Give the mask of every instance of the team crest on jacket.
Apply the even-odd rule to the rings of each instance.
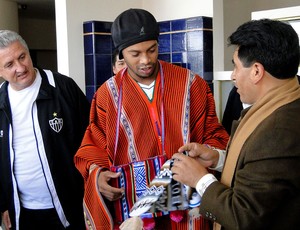
[[[56,132],[59,133],[63,126],[63,120],[64,119],[55,117],[54,119],[50,120],[49,119],[49,124],[52,129]]]

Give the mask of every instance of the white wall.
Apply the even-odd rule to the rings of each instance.
[[[19,22],[20,26],[19,32],[27,43],[30,48],[31,49],[52,50],[56,50],[56,41],[55,37],[56,32],[55,25],[55,21],[52,20],[28,18],[21,18],[23,19]],[[39,31],[38,36],[37,35],[36,31]]]
[[[251,12],[255,11],[278,8],[296,6],[300,5],[299,0],[253,0],[249,1],[233,0],[208,0],[150,0],[84,0],[55,0],[56,8],[57,43],[58,59],[58,71],[71,77],[77,82],[83,91],[85,91],[84,57],[83,42],[83,22],[92,20],[107,21],[113,21],[118,14],[129,8],[143,8],[148,10],[155,16],[158,21],[170,20],[198,16],[206,16],[213,17],[213,39],[214,71],[232,71],[232,59],[233,47],[227,47],[227,37],[241,24],[251,19]],[[215,96],[218,115],[221,119],[229,91],[232,86],[230,81],[225,81],[224,85],[215,81]]]
[[[83,22],[92,20],[105,21],[113,21],[118,14],[130,7],[141,8],[142,4],[140,0],[100,0],[102,1],[96,0],[55,0],[56,19],[57,37],[57,45],[58,71],[73,78],[85,93],[84,55],[83,38]]]
[[[1,30],[4,29],[12,30],[18,32],[19,32],[18,29],[19,26],[18,21],[18,7],[16,2],[8,1],[4,0],[0,0],[0,28]]]
[[[233,46],[229,47],[227,45],[227,39],[237,28],[240,25],[247,21],[251,20],[251,12],[257,11],[281,8],[295,6],[299,6],[300,4],[299,0],[284,0],[286,1],[278,0],[253,0],[249,1],[231,0],[222,1],[224,6],[221,6],[220,0],[214,0],[214,14],[213,18],[214,20],[213,29],[214,35],[213,39],[214,45],[214,76],[221,75],[221,79],[224,75],[228,80],[228,71],[232,71],[233,67],[232,62]],[[214,94],[217,107],[217,114],[221,120],[222,116],[226,104],[229,92],[232,87],[232,82],[227,80],[223,81],[219,81],[215,79],[214,83],[215,95]],[[219,9],[222,8],[223,12]]]
[[[83,22],[92,20],[105,21],[112,21],[123,11],[129,8],[143,8],[149,10],[155,16],[158,21],[177,19],[195,16],[212,16],[213,12],[213,6],[212,1],[200,0],[188,0],[184,1],[180,0],[150,0],[152,1],[144,0],[88,0],[84,1],[80,0],[55,0],[57,37],[58,69],[58,71],[71,77],[76,81],[83,91],[85,91],[84,68],[83,28]]]
[[[231,0],[226,0],[226,4],[224,4],[224,30],[223,43],[227,44],[227,38],[231,33],[235,31],[238,26],[247,21],[251,20],[251,13],[255,11],[259,11],[264,10],[281,8],[295,6],[300,6],[300,0],[271,0],[273,1],[267,0],[253,0],[249,1]],[[232,48],[228,48],[226,44],[224,54],[225,52],[224,59],[224,70],[232,70]]]
[[[18,29],[18,7],[16,2],[13,2],[4,0],[0,0],[0,30],[5,30],[3,29],[12,30],[18,32],[19,32]],[[3,81],[3,78],[0,77],[0,83],[4,82]]]
[[[152,1],[147,0],[143,0],[143,8],[149,11],[156,17],[157,21],[162,21],[178,19],[198,16],[202,16],[213,17],[213,1],[201,0],[150,0]]]

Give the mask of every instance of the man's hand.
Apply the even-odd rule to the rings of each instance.
[[[210,148],[205,145],[203,145],[193,142],[195,143],[189,143],[179,148],[178,151],[180,153],[184,153],[182,152],[187,151],[189,156],[194,158],[198,160],[202,165],[203,166],[207,168],[207,167],[211,167],[212,168],[216,167],[219,159],[219,155],[218,151],[214,150]]]
[[[98,180],[98,186],[99,190],[103,196],[107,198],[109,201],[113,201],[118,199],[121,198],[124,192],[124,188],[116,188],[109,185],[108,182],[113,178],[118,178],[120,175],[120,173],[117,173],[109,171],[104,171],[100,173]]]
[[[139,217],[133,217],[126,219],[122,224],[121,223],[120,230],[143,230],[143,222],[141,218]]]
[[[2,214],[2,222],[7,230],[11,229],[12,225],[11,227],[11,223],[8,210],[3,213]]]
[[[190,157],[185,155],[181,153],[177,153],[173,155],[174,162],[172,167],[171,170],[173,174],[173,179],[179,182],[194,188],[196,187],[197,183],[202,177],[208,173],[208,172],[204,166],[202,166],[200,162],[195,158]]]

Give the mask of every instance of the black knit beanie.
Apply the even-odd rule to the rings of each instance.
[[[112,25],[111,30],[112,38],[115,46],[119,51],[119,58],[123,59],[122,50],[130,46],[144,41],[153,40],[158,40],[159,32],[159,26],[156,20],[152,14],[145,10],[141,9],[128,9],[119,15],[115,20]]]

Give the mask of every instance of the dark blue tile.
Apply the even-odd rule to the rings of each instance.
[[[96,90],[97,92],[98,88],[103,84],[99,85],[96,85]]]
[[[160,30],[160,33],[169,32],[171,31],[171,22],[169,21],[161,21],[163,22],[158,22]]]
[[[208,17],[191,17],[193,18],[188,18],[186,21],[187,29],[200,29],[198,28],[212,29],[212,18]]]
[[[185,68],[189,68],[188,65],[188,63],[182,63],[182,67]]]
[[[203,31],[199,30],[197,31],[191,31],[187,32],[187,50],[190,51],[203,50]]]
[[[211,81],[206,81],[208,84],[210,88],[210,89],[214,95],[214,91],[213,82]]]
[[[188,65],[186,67],[187,69],[191,69],[191,66],[189,62],[188,61],[186,65]]]
[[[110,33],[111,33],[111,28],[112,22],[100,21],[94,21],[94,32]]]
[[[172,62],[172,64],[178,66],[183,67],[183,63],[177,62]]]
[[[202,17],[203,19],[203,28],[210,29],[214,28],[213,27],[213,18],[209,17]]]
[[[88,86],[94,85],[96,84],[95,79],[95,70],[94,59],[94,55],[86,55],[84,56],[85,66],[85,85]]]
[[[84,35],[84,54],[92,54],[94,53],[93,48],[94,48],[93,41],[93,35],[91,34],[86,34],[88,35]]]
[[[110,35],[95,35],[95,54],[111,54],[112,52],[112,48],[111,44],[112,44],[111,40],[112,40]]]
[[[170,51],[171,35],[169,34],[164,34],[159,36],[159,53],[170,53]]]
[[[211,31],[203,31],[203,50],[212,50],[213,48],[213,32]]]
[[[95,59],[96,65],[96,84],[99,85],[103,84],[104,82],[112,76],[112,68],[111,59],[111,55],[96,55],[96,61]]]
[[[188,64],[190,69],[195,73],[203,77],[203,51],[189,51],[187,55]]]
[[[171,62],[171,60],[170,53],[166,53],[168,54],[158,54],[158,59],[161,60],[165,61],[166,62]]]
[[[171,31],[180,31],[188,29],[192,30],[202,28],[211,28],[212,24],[212,19],[208,17],[197,17],[193,18],[169,21],[159,22],[161,35],[159,37],[159,53],[158,58],[167,62],[172,62],[183,67],[188,68],[198,74],[206,80],[212,85],[213,74],[212,41],[212,31],[203,30],[198,30],[186,33],[185,32],[169,33]],[[90,22],[85,22],[83,27],[85,33],[92,33],[92,35],[85,35],[84,40],[85,65],[86,85],[86,94],[90,101],[94,94],[98,87],[113,75],[111,63],[111,56],[114,46],[110,34],[111,22],[106,22],[92,21]],[[108,33],[106,34],[99,34],[101,33]]]
[[[89,102],[91,102],[96,91],[96,87],[94,86],[86,86],[85,88],[86,92],[86,96]]]
[[[112,39],[111,38],[111,43],[112,51],[112,53],[115,48],[114,44]]]
[[[86,21],[88,22],[84,22],[83,25],[83,33],[89,33],[93,32],[93,22],[91,21]]]
[[[171,31],[175,31],[186,30],[186,19],[180,19],[178,20],[172,20],[171,23]]]
[[[208,72],[204,71],[203,75],[203,79],[207,81],[213,81],[213,72],[211,71]]]
[[[187,61],[187,53],[185,52],[180,52],[178,53],[172,53],[172,63],[186,63]]]
[[[175,33],[171,35],[172,42],[171,47],[172,45],[172,52],[177,52],[186,51],[186,33]]]
[[[203,54],[203,64],[204,62],[203,66],[204,72],[209,72],[213,71],[213,51],[204,51]]]

